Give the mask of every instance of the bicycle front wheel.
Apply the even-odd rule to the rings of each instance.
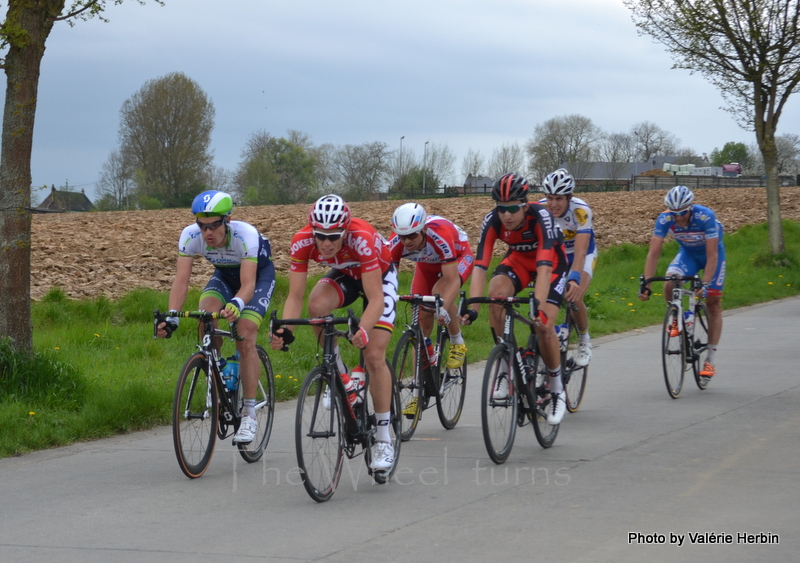
[[[509,455],[513,446],[517,423],[517,413],[518,393],[513,377],[512,368],[508,351],[504,345],[498,344],[491,351],[485,368],[481,400],[481,413],[483,436],[488,455],[494,463],[501,464],[505,462]]]
[[[305,489],[314,501],[321,502],[329,500],[335,491],[341,474],[345,439],[340,398],[334,387],[330,389],[326,400],[325,395],[331,384],[328,372],[323,367],[315,367],[307,376],[299,394],[295,422],[295,439],[297,462]]]
[[[259,368],[260,372],[256,394],[256,402],[255,411],[258,424],[258,430],[254,439],[250,444],[238,444],[239,451],[243,459],[250,463],[254,463],[261,458],[270,438],[273,423],[275,402],[275,391],[274,374],[268,354],[262,346],[256,346],[257,353],[260,363]],[[242,388],[240,383],[239,399],[242,400],[241,392]]]
[[[549,408],[551,408],[552,397],[549,390],[549,374],[541,358],[539,352],[534,356],[532,372],[535,376],[534,381],[530,381],[528,384],[531,388],[531,393],[535,400],[535,407],[529,417],[531,421],[537,441],[542,448],[549,448],[554,443],[560,427],[560,425],[550,425],[546,419],[546,414]]]
[[[666,385],[668,392],[673,399],[677,399],[682,389],[686,360],[685,338],[682,329],[682,324],[679,318],[680,312],[677,306],[669,304],[665,317],[662,335],[662,352],[664,375]],[[682,330],[676,334],[675,326]]]
[[[395,349],[392,365],[393,371],[396,375],[400,406],[400,434],[402,441],[407,441],[413,436],[421,415],[423,405],[422,376],[421,369],[418,369],[418,350],[417,341],[413,331],[409,330],[402,334]]]
[[[709,348],[709,341],[708,337],[709,325],[709,321],[708,310],[705,303],[699,301],[695,307],[695,311],[694,330],[692,338],[691,353],[692,366],[696,383],[698,387],[702,390],[706,389],[710,381],[710,377],[704,377],[699,374],[702,369],[708,356]]]
[[[439,396],[437,400],[437,412],[442,426],[446,429],[453,429],[459,421],[465,400],[467,375],[467,357],[459,368],[447,369],[446,364],[449,353],[449,346],[443,346],[447,353],[443,350],[439,363],[440,367]],[[443,342],[450,342],[445,335]]]
[[[212,374],[208,373],[208,361],[202,353],[196,353],[189,357],[183,367],[177,382],[172,411],[173,442],[176,455],[181,469],[186,476],[193,479],[202,476],[209,464],[214,450],[219,409],[217,390],[212,378]]]
[[[568,325],[568,341],[566,350],[561,355],[562,376],[566,395],[566,402],[567,410],[571,413],[576,412],[579,408],[584,394],[586,382],[588,374],[588,366],[578,366],[575,362],[574,358],[577,352],[579,335],[577,325],[570,314]]]

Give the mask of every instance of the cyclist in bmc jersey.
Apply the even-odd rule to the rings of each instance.
[[[486,284],[486,272],[490,264],[495,241],[500,240],[508,244],[509,249],[505,257],[492,275],[488,289],[489,298],[514,296],[535,280],[534,292],[539,304],[538,316],[533,319],[543,359],[549,373],[549,388],[553,396],[552,407],[547,414],[547,422],[552,425],[560,424],[566,410],[560,363],[560,348],[554,325],[565,291],[567,264],[562,235],[549,211],[538,203],[528,203],[529,184],[527,180],[516,174],[506,174],[493,184],[492,194],[496,207],[484,217],[470,289],[470,297],[482,297]],[[490,323],[495,336],[502,333],[502,307],[491,305],[490,310]],[[498,383],[493,392],[495,399],[505,398],[508,393],[508,378],[498,378]],[[471,305],[469,313],[462,318],[466,324],[477,319],[479,305]]]
[[[666,275],[692,276],[702,269],[703,295],[706,299],[709,315],[708,337],[709,341],[709,352],[700,376],[711,377],[716,373],[714,365],[716,353],[722,330],[722,310],[721,299],[724,282],[726,261],[723,239],[723,227],[711,209],[694,203],[694,194],[685,186],[676,186],[667,193],[664,200],[668,210],[660,214],[656,221],[644,270],[645,278],[654,277],[666,234],[671,232],[681,248],[667,269]],[[664,287],[664,297],[668,302],[672,294],[673,283],[667,282]],[[649,299],[651,291],[649,285],[639,297],[642,301]]]
[[[428,295],[439,294],[444,302],[444,309],[438,321],[447,325],[451,344],[446,367],[451,370],[463,366],[467,350],[461,331],[461,321],[457,313],[457,299],[461,286],[471,275],[474,265],[474,256],[465,231],[447,219],[434,215],[429,216],[419,203],[406,203],[396,209],[392,218],[392,228],[395,234],[390,241],[391,257],[396,266],[403,257],[416,262],[411,288],[411,294]],[[431,313],[423,308],[420,313],[420,322],[425,336],[429,337],[432,331],[433,321]]]
[[[597,252],[594,235],[592,210],[584,200],[573,196],[575,184],[573,176],[566,170],[562,168],[547,175],[543,182],[543,192],[547,195],[538,202],[546,206],[554,217],[565,238],[565,248],[570,269],[567,278],[567,289],[565,297],[567,301],[576,305],[575,318],[579,334],[579,339],[575,362],[578,366],[587,366],[591,359],[591,341],[589,333],[589,324],[588,313],[583,300],[592,278],[597,258]]]
[[[371,464],[373,470],[387,470],[394,464],[394,451],[389,430],[392,388],[391,375],[385,359],[387,346],[391,337],[396,310],[397,292],[397,274],[391,260],[387,241],[366,221],[352,217],[348,206],[340,196],[331,194],[319,198],[309,212],[309,224],[293,236],[290,254],[289,291],[283,310],[283,318],[296,318],[301,315],[308,274],[308,265],[311,260],[331,268],[310,292],[307,311],[311,317],[326,316],[334,310],[349,305],[362,295],[366,301],[358,332],[353,336],[352,343],[363,352],[364,362],[370,374],[370,389],[376,411],[377,427],[376,441]],[[284,327],[272,335],[271,347],[278,350],[295,340],[290,327]],[[348,390],[354,385],[336,347],[338,367]],[[321,329],[315,328],[319,339]]]
[[[193,200],[192,209],[197,221],[183,230],[179,241],[176,274],[169,296],[169,310],[180,310],[183,306],[188,292],[193,263],[196,257],[204,257],[216,267],[200,298],[199,309],[206,311],[220,311],[220,316],[231,322],[236,321],[239,335],[244,339],[236,343],[240,359],[240,375],[244,399],[241,423],[233,439],[234,443],[251,443],[259,427],[254,412],[259,373],[259,360],[255,345],[258,330],[269,306],[275,286],[275,275],[269,240],[248,223],[230,220],[233,204],[232,198],[227,193],[211,190],[200,194]],[[172,317],[158,326],[157,336],[168,339],[178,326],[178,318]]]

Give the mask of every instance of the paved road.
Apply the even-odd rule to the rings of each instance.
[[[478,394],[484,364],[470,366],[470,386],[464,417],[455,430],[443,431],[433,410],[425,412],[414,439],[403,445],[397,479],[385,487],[370,484],[360,457],[348,464],[336,495],[329,503],[315,504],[306,494],[296,473],[292,431],[293,405],[281,405],[264,463],[246,465],[228,443],[219,444],[210,468],[200,480],[187,480],[177,467],[168,428],[0,460],[0,561],[94,562],[207,561],[420,561],[649,561],[800,561],[800,471],[797,452],[800,441],[800,389],[797,378],[800,299],[790,299],[727,313],[717,375],[707,391],[699,391],[690,378],[679,400],[669,399],[661,375],[658,328],[597,340],[586,397],[579,413],[568,415],[553,448],[540,449],[529,426],[520,430],[508,463],[496,467],[487,457],[481,437]],[[715,544],[697,543],[703,538],[720,540]]]

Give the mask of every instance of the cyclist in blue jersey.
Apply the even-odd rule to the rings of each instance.
[[[255,346],[258,329],[267,311],[275,286],[275,273],[269,240],[248,223],[230,220],[233,204],[231,196],[224,192],[212,190],[200,194],[193,200],[192,209],[197,221],[184,229],[179,240],[176,274],[169,296],[169,310],[180,310],[183,306],[188,292],[193,263],[196,257],[204,257],[216,267],[201,296],[198,309],[211,312],[219,311],[222,318],[237,322],[237,330],[242,340],[236,343],[240,358],[240,378],[244,400],[241,423],[233,439],[234,443],[249,444],[257,433],[258,425],[254,412],[259,374],[259,360]],[[173,317],[158,326],[157,336],[168,339],[178,326],[178,318]],[[221,347],[221,341],[214,344]]]
[[[666,275],[692,276],[702,270],[703,295],[706,299],[709,315],[708,337],[709,341],[709,353],[700,375],[711,378],[716,372],[714,365],[716,353],[722,330],[722,312],[721,299],[726,269],[725,250],[723,243],[723,227],[711,209],[694,203],[694,194],[685,186],[676,186],[667,193],[664,200],[668,209],[657,218],[645,266],[644,277],[649,278],[655,275],[658,262],[666,235],[671,232],[681,249],[667,268]],[[672,294],[673,285],[668,281],[664,287],[664,297],[668,302]],[[649,284],[639,296],[640,300],[648,300],[651,293]]]

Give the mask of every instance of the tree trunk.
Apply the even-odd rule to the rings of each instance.
[[[0,337],[10,337],[14,349],[32,351],[32,330],[30,306],[31,206],[30,194],[31,176],[30,168],[35,114],[41,61],[44,53],[44,45],[55,20],[64,8],[65,0],[10,0],[5,27],[13,32],[9,38],[9,48],[5,62],[7,81],[6,96],[3,116],[2,147],[0,154],[0,297]]]
[[[778,156],[775,135],[777,124],[772,108],[766,104],[771,97],[761,91],[759,85],[754,84],[754,98],[755,102],[754,115],[754,122],[757,142],[761,151],[765,168],[767,205],[767,218],[770,250],[773,255],[781,253],[785,251],[780,204],[780,179],[778,175]]]

